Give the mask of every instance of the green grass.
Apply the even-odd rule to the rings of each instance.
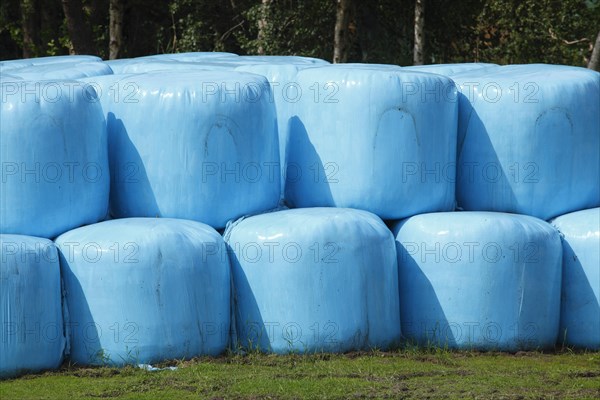
[[[252,399],[265,398],[279,399],[298,398],[416,398],[545,399],[600,399],[600,353],[576,353],[567,351],[551,354],[531,352],[513,354],[499,353],[453,352],[442,350],[418,350],[410,349],[393,352],[376,352],[335,355],[326,354],[277,356],[254,353],[246,355],[232,355],[171,363],[180,367],[175,371],[149,372],[132,367],[118,368],[85,368],[66,365],[59,371],[26,376],[0,382],[0,399],[6,399],[165,399],[234,398]]]

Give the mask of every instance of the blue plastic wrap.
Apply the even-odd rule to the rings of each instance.
[[[0,87],[0,95],[2,99],[0,114],[0,127],[2,171],[2,189],[0,193],[0,233],[22,234],[52,238],[74,227],[95,222],[105,217],[108,207],[109,183],[106,125],[95,91],[78,81],[62,81],[42,82],[3,82]]]
[[[546,220],[573,211],[600,206],[600,88],[600,73],[591,70],[575,67],[544,65],[514,65],[461,73],[451,77],[461,87],[458,143],[457,194],[458,205],[466,210],[482,210],[511,212],[532,215]]]
[[[254,213],[274,208],[278,203],[280,191],[279,160],[275,110],[267,79],[257,75],[230,71],[224,72],[181,72],[168,73],[148,73],[118,81],[115,89],[120,96],[109,96],[108,104],[104,111],[107,113],[112,184],[111,189],[111,214],[115,217],[170,217],[191,219],[206,223],[216,228],[223,228],[227,221],[249,213]]]
[[[270,84],[276,109],[278,130],[280,163],[281,169],[281,188],[283,197],[285,181],[285,147],[287,142],[289,126],[289,121],[292,116],[292,104],[298,100],[301,95],[300,87],[296,81],[297,72],[303,69],[313,67],[315,64],[296,64],[264,63],[257,64],[237,66],[234,70],[253,73],[265,76],[268,80]]]
[[[4,68],[9,69],[20,68],[35,65],[42,65],[58,63],[76,63],[99,62],[103,60],[97,56],[79,55],[71,55],[67,56],[54,56],[34,58],[0,61],[0,69],[4,70]]]
[[[231,257],[234,282],[235,316],[238,344],[244,347],[279,353],[296,352],[340,352],[377,347],[383,349],[396,345],[400,338],[400,319],[398,300],[398,279],[394,239],[388,229],[376,215],[360,210],[325,208],[287,210],[250,217],[238,222],[225,233]]]
[[[59,261],[56,247],[50,240],[27,236],[0,234],[0,312],[2,328],[0,332],[0,378],[12,377],[28,371],[37,371],[57,368],[61,365],[66,342],[63,327],[63,320],[61,300],[61,283]]]
[[[110,67],[114,74],[121,74],[124,67],[125,67],[129,65],[134,64],[141,62],[136,58],[129,58],[125,59],[121,59],[109,60],[103,62]]]
[[[287,147],[285,198],[294,207],[326,206],[349,207],[368,210],[385,219],[395,219],[429,211],[452,210],[454,206],[457,108],[456,88],[450,79],[439,75],[405,71],[388,66],[382,67],[337,65],[305,69],[299,72],[296,78],[303,94],[293,103]]]
[[[87,77],[76,79],[86,88],[90,87],[93,88],[97,95],[105,118],[108,117],[107,112],[109,105],[109,100],[116,101],[122,101],[126,98],[133,100],[132,95],[137,90],[138,86],[132,78],[136,74],[111,74],[91,77]],[[124,95],[119,92],[123,90],[127,91]]]
[[[8,61],[0,61],[0,73],[3,73],[10,70],[14,70],[33,65],[32,63],[27,60],[10,60]]]
[[[562,250],[558,232],[547,223],[534,217],[490,212],[454,212],[425,214],[412,217],[398,223],[393,230],[396,237],[398,252],[402,330],[405,337],[421,345],[447,346],[453,348],[512,351],[523,349],[553,348],[557,340],[559,325]]]
[[[227,59],[234,58],[238,58],[237,54],[225,52],[186,52],[182,53],[170,53],[146,56],[136,58],[139,60],[169,60],[191,62],[198,62],[206,60],[219,59],[225,58]]]
[[[27,61],[33,65],[40,65],[69,62],[73,63],[96,62],[101,62],[102,60],[100,57],[88,55],[65,55],[63,56],[53,56],[43,57],[31,58],[24,60],[14,60],[17,62]]]
[[[401,67],[405,70],[409,70],[419,72],[423,72],[434,73],[446,76],[450,76],[467,71],[471,71],[476,70],[493,68],[499,66],[497,64],[485,63],[457,63],[453,64],[436,64],[424,65]]]
[[[22,81],[23,79],[17,76],[6,73],[0,73],[0,82],[7,82]]]
[[[229,63],[221,62],[188,62],[165,60],[143,60],[136,63],[129,63],[118,68],[121,74],[138,73],[143,73],[157,71],[198,71],[231,70],[235,67]]]
[[[348,68],[349,67],[359,69],[369,69],[376,68],[382,70],[391,70],[395,71],[397,70],[404,69],[404,68],[394,64],[389,64],[367,63],[344,63],[343,66]]]
[[[113,72],[109,66],[105,63],[99,62],[83,62],[81,63],[67,62],[61,63],[54,63],[39,65],[34,65],[11,71],[11,75],[18,76],[26,80],[75,79],[96,76],[112,74]]]
[[[240,62],[244,62],[250,64],[259,63],[282,64],[309,64],[322,65],[329,64],[329,62],[318,58],[298,56],[293,56],[257,55],[251,56],[240,56],[234,59]]]
[[[561,232],[563,247],[563,272],[561,318],[561,326],[558,341],[569,346],[598,350],[600,349],[600,208],[595,208],[560,216],[551,223]]]
[[[227,255],[220,251],[224,245],[222,238],[214,229],[198,222],[163,218],[157,219],[134,218],[108,221],[76,229],[62,235],[55,241],[60,248],[61,265],[69,314],[71,361],[85,365],[114,365],[148,363],[206,355],[218,355],[224,351],[229,339],[230,307],[230,270]]]

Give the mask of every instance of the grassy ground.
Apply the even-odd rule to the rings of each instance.
[[[389,353],[376,352],[339,355],[324,354],[303,356],[297,355],[281,356],[256,354],[226,356],[214,359],[202,359],[173,363],[179,367],[176,371],[149,372],[132,367],[120,368],[83,368],[65,365],[61,371],[26,376],[0,382],[0,399],[95,399],[100,398],[133,399],[264,398],[280,399],[295,398],[419,398],[544,399],[600,399],[600,353],[582,353],[564,352],[553,354],[533,352],[512,354],[498,353],[452,352],[441,350],[404,350]]]

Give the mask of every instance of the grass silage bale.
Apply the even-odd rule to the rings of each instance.
[[[408,71],[388,66],[340,65],[303,69],[296,77],[302,91],[301,99],[292,105],[294,117],[290,121],[289,134],[287,146],[285,198],[293,207],[329,206],[358,208],[370,211],[385,219],[396,219],[424,212],[450,210],[454,208],[454,187],[457,111],[456,87],[450,79],[439,75]]]
[[[225,234],[231,259],[233,273],[237,343],[244,348],[278,353],[299,352],[340,352],[373,348],[386,349],[400,340],[400,319],[398,300],[398,277],[394,240],[389,230],[378,217],[366,211],[338,208],[308,208],[287,210],[249,217],[235,224]]]
[[[453,79],[461,88],[458,145],[457,180],[457,204],[466,210],[500,211],[532,215],[545,220],[573,211],[596,207],[600,205],[600,97],[600,73],[583,68],[552,65],[533,64],[506,66],[484,70],[471,71],[453,75]]]
[[[600,207],[571,213],[555,218],[552,223],[560,232],[563,245],[563,267],[561,317],[560,331],[558,340],[559,344],[593,350],[600,350]]]
[[[132,90],[118,84],[119,101],[110,96],[105,111],[108,117],[109,149],[112,181],[110,207],[114,217],[169,217],[191,219],[206,223],[216,228],[223,228],[227,221],[246,214],[272,209],[278,204],[280,188],[278,144],[275,111],[268,82],[262,76],[231,71],[210,71],[190,72],[148,73],[126,79],[136,87]]]
[[[115,365],[149,363],[207,355],[217,355],[223,352],[228,342],[230,314],[230,272],[222,238],[213,228],[199,222],[164,218],[155,219],[133,218],[107,221],[69,231],[56,239],[61,255],[61,267],[69,313],[71,360],[80,365]]]
[[[0,378],[12,377],[27,372],[33,372],[50,369],[57,369],[62,363],[66,340],[63,328],[63,321],[61,297],[61,282],[58,253],[54,243],[46,239],[20,235],[0,234],[0,318],[2,326],[0,333]]]
[[[396,238],[398,253],[402,331],[406,338],[420,345],[467,349],[512,351],[551,348],[555,345],[559,326],[562,250],[558,232],[546,222],[530,216],[488,212],[450,212],[418,215],[399,222],[393,229]]]
[[[12,75],[18,76],[26,80],[44,80],[67,79],[75,79],[96,76],[113,74],[112,70],[106,63],[98,62],[64,62],[62,63],[54,63],[38,65],[34,65],[18,69],[11,72]]]
[[[410,70],[420,72],[434,73],[446,76],[452,76],[452,75],[464,72],[485,69],[493,68],[498,66],[497,64],[487,63],[452,63],[448,64],[440,64],[418,65],[413,66],[401,67],[405,70]]]
[[[2,189],[0,193],[0,233],[12,233],[52,238],[74,227],[95,222],[103,218],[107,214],[109,183],[106,124],[95,90],[76,81],[58,80],[54,81],[27,81],[1,82],[0,138],[2,142],[0,150],[2,165]]]

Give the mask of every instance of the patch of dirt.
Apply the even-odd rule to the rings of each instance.
[[[109,391],[103,392],[99,394],[93,393],[87,393],[86,396],[93,398],[115,398],[120,396],[124,393],[123,392],[119,390],[113,390]]]
[[[584,372],[580,372],[570,373],[569,376],[576,378],[591,378],[600,377],[600,371],[582,371]]]
[[[64,372],[68,375],[85,378],[103,378],[112,377],[120,374],[122,372],[118,369],[110,368],[86,368],[82,367],[74,369]]]

